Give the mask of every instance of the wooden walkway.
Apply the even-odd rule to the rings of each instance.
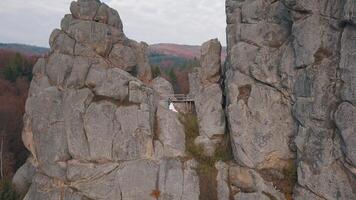
[[[163,97],[168,101],[175,103],[194,103],[194,99],[184,94],[174,94],[170,95],[164,95]]]

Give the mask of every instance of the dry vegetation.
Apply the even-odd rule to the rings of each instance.
[[[232,159],[231,151],[230,150],[227,139],[224,139],[224,142],[220,145],[218,147],[215,153],[212,157],[204,155],[204,151],[202,146],[198,146],[194,144],[195,138],[199,136],[199,131],[198,120],[195,114],[191,113],[186,114],[180,114],[180,120],[184,126],[185,130],[186,138],[186,149],[188,156],[197,160],[199,164],[198,163],[197,172],[199,177],[200,187],[200,199],[208,199],[213,200],[217,199],[217,190],[216,192],[217,184],[216,180],[217,172],[214,164],[218,161],[227,161]]]
[[[0,168],[0,177],[3,182],[1,185],[1,199],[4,196],[9,195],[7,191],[5,195],[4,190],[8,190],[10,186],[5,180],[10,180],[16,171],[26,160],[28,153],[23,144],[21,138],[21,133],[23,125],[23,116],[25,109],[25,102],[27,98],[28,89],[30,83],[32,67],[35,62],[34,58],[10,52],[2,51],[1,49],[0,54],[0,143],[2,151],[2,157],[0,153],[0,161],[2,161],[2,168]]]

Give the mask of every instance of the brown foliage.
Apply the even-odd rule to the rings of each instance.
[[[27,156],[27,152],[22,142],[21,137],[21,133],[23,125],[23,116],[25,108],[25,102],[27,97],[29,82],[26,78],[20,78],[17,79],[15,83],[11,83],[7,81],[0,78],[0,142],[3,138],[3,149],[4,151],[3,156],[4,168],[3,172],[5,177],[11,177],[15,172],[25,161]]]

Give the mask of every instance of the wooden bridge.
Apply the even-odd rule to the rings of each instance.
[[[169,95],[163,95],[162,97],[169,102],[169,101],[173,103],[194,103],[194,99],[185,94],[171,94]]]
[[[169,105],[172,103],[178,112],[188,113],[189,112],[193,113],[195,112],[194,99],[191,97],[187,95],[183,94],[172,94],[170,95],[163,95],[162,97],[168,104]]]

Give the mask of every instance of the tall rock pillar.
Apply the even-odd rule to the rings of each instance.
[[[239,166],[255,170],[267,182],[271,182],[288,199],[355,199],[355,165],[353,155],[355,143],[353,135],[354,97],[353,55],[355,50],[354,40],[355,32],[355,2],[347,0],[333,1],[326,1],[283,0],[279,1],[249,0],[226,0],[228,56],[225,72],[226,109],[234,157]],[[256,198],[258,194],[244,194],[243,190],[235,196]],[[266,195],[262,192],[258,199],[263,199]]]

